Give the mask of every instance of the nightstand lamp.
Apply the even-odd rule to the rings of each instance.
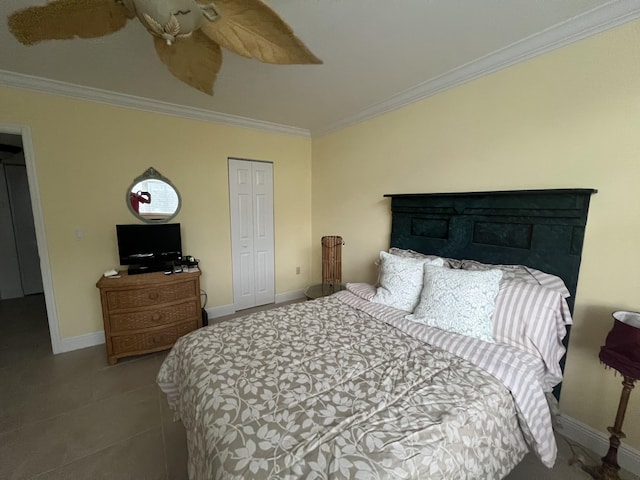
[[[341,283],[342,281],[342,247],[344,243],[342,236],[324,236],[321,238],[322,252],[322,289],[330,294],[338,291],[342,289]]]
[[[322,253],[322,283],[317,285],[312,285],[305,290],[305,295],[308,300],[316,299],[322,297],[344,290],[345,286],[342,283],[342,247],[344,243],[342,236],[323,236],[321,239]]]
[[[606,456],[602,458],[602,465],[598,467],[589,467],[585,468],[593,478],[605,480],[620,480],[619,473],[620,467],[617,462],[617,454],[621,439],[626,437],[621,429],[624,419],[630,394],[636,380],[640,378],[640,313],[624,311],[613,312],[614,324],[606,339],[605,345],[601,347],[599,357],[601,362],[619,372],[623,377],[623,388],[614,426],[607,428],[611,435],[610,440],[610,446]]]

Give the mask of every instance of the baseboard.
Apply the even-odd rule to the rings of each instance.
[[[562,428],[558,433],[603,456],[606,454],[609,448],[609,437],[603,433],[577,420],[565,415],[561,415],[560,420]],[[640,451],[639,451],[622,443],[618,450],[618,463],[624,469],[636,475],[640,475]]]
[[[215,307],[210,307],[205,309],[209,318],[216,318],[234,314],[236,310],[233,304],[224,305]],[[304,290],[297,290],[275,295],[275,304],[278,304],[306,298],[304,294]]]
[[[105,342],[105,338],[104,331],[99,331],[81,335],[73,337],[63,338],[60,340],[61,345],[61,349],[59,353],[62,353],[94,346],[104,344]]]
[[[216,318],[228,315],[235,313],[235,308],[233,304],[228,304],[230,305],[225,305],[221,306],[205,308],[208,318]]]
[[[275,300],[276,304],[281,303],[302,299],[306,298],[303,289],[297,290],[275,295]]]

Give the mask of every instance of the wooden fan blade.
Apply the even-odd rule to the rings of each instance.
[[[201,27],[202,31],[211,39],[222,46],[242,56],[254,58],[266,63],[283,64],[318,64],[322,63],[294,34],[291,28],[272,10],[259,0],[216,0],[214,4],[220,16],[216,20],[210,21],[205,18]],[[197,0],[201,4],[211,3],[204,0]]]
[[[172,45],[168,45],[162,38],[154,37],[154,45],[161,60],[175,77],[193,87],[209,95],[213,95],[213,85],[222,62],[221,47],[204,35],[201,31],[197,30],[191,36],[177,39]]]
[[[26,45],[31,45],[44,40],[71,39],[75,37],[86,38],[92,38],[104,36],[122,29],[133,15],[123,5],[112,0],[58,0],[43,6],[30,7],[15,12],[8,17],[9,29],[19,42]]]

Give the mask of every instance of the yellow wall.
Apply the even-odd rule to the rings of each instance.
[[[284,293],[302,289],[309,282],[310,264],[311,205],[310,200],[311,139],[275,134],[122,108],[17,89],[0,87],[0,123],[29,126],[31,130],[61,338],[67,338],[102,330],[102,321],[98,291],[94,285],[104,271],[118,265],[115,225],[119,223],[139,223],[126,208],[125,194],[133,179],[152,165],[179,189],[183,206],[173,221],[182,223],[183,251],[200,259],[203,272],[201,287],[209,293],[207,307],[233,304],[227,157],[234,157],[274,162],[276,293]],[[76,239],[76,228],[85,231],[84,239]],[[297,266],[301,266],[301,275],[294,273]]]
[[[640,197],[637,190],[640,177],[640,22],[635,22],[555,51],[341,131],[313,140],[312,196],[313,214],[313,278],[320,279],[320,248],[315,240],[326,234],[341,234],[347,243],[343,249],[343,276],[345,281],[375,281],[374,260],[378,251],[388,247],[390,223],[389,202],[381,196],[386,193],[404,193],[581,187],[598,189],[590,207],[574,320],[561,403],[564,413],[603,432],[613,423],[623,380],[598,362],[598,352],[613,321],[610,314],[617,309],[640,310],[640,255],[637,244],[640,237]],[[629,445],[640,449],[640,395],[632,394],[624,429]]]

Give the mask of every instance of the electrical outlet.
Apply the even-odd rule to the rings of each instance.
[[[296,275],[299,275],[301,271],[301,269],[298,265],[298,267],[296,267]]]

